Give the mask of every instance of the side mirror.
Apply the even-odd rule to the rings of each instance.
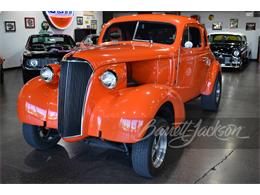
[[[191,41],[187,41],[186,43],[185,41],[184,47],[187,48],[192,48],[193,47],[193,43]]]

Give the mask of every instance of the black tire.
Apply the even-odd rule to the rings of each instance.
[[[167,158],[168,136],[166,137],[167,141],[166,152],[163,160],[159,167],[155,167],[153,164],[152,159],[152,151],[154,139],[156,138],[153,131],[152,133],[150,128],[149,128],[147,132],[149,132],[146,137],[142,140],[132,145],[132,163],[134,171],[138,174],[144,177],[151,178],[159,174],[164,167],[166,158]],[[169,125],[167,121],[164,119],[159,117],[155,117],[156,122],[154,125],[157,129],[161,127],[165,127]]]
[[[216,79],[214,86],[214,88],[211,94],[209,95],[201,95],[201,105],[203,110],[212,111],[216,112],[218,109],[221,97],[222,87],[222,78],[220,73],[219,73]],[[220,90],[219,93],[219,97],[217,97],[218,91],[216,90]]]
[[[239,66],[239,71],[242,71],[244,67],[245,62],[241,62],[243,63]]]
[[[43,127],[36,126],[27,124],[23,124],[23,135],[27,143],[34,148],[38,150],[44,150],[49,149],[55,146],[56,146],[60,139],[61,138],[57,130],[53,129],[46,129]]]

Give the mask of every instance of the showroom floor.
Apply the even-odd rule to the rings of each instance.
[[[260,183],[259,135],[260,99],[260,65],[256,62],[252,62],[242,71],[238,71],[228,70],[223,72],[223,91],[220,108],[218,114],[201,111],[199,99],[186,104],[187,120],[197,120],[202,117],[204,125],[213,125],[219,120],[222,125],[232,124],[238,127],[242,127],[241,133],[233,138],[223,139],[217,136],[205,137],[197,136],[186,148],[172,149],[169,152],[168,164],[162,175],[154,179],[147,179],[140,177],[133,171],[129,157],[122,153],[109,150],[94,148],[82,143],[74,143],[68,144],[60,141],[59,146],[51,150],[42,152],[33,149],[25,143],[21,131],[21,125],[17,119],[16,110],[16,104],[17,96],[22,84],[21,69],[5,71],[5,82],[0,88],[0,128],[1,136],[0,135],[1,162],[0,183]]]

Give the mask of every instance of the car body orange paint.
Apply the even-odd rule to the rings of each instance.
[[[195,20],[187,17],[161,14],[147,14],[143,15],[125,16],[113,19],[104,25],[97,45],[79,49],[68,54],[63,58],[65,60],[71,57],[78,59],[84,59],[90,63],[94,71],[89,81],[88,88],[88,92],[84,106],[85,111],[82,120],[82,131],[81,135],[63,138],[66,142],[73,142],[86,139],[91,136],[100,138],[106,140],[125,143],[135,143],[141,139],[145,134],[147,129],[147,125],[156,115],[161,106],[167,102],[171,104],[174,110],[174,116],[175,127],[178,127],[185,119],[184,103],[193,99],[202,94],[207,95],[211,94],[217,75],[221,71],[219,63],[215,59],[209,48],[208,40],[204,41],[205,28]],[[41,126],[46,125],[47,128],[58,128],[58,88],[59,72],[60,66],[54,64],[50,66],[54,69],[56,77],[54,82],[46,83],[39,77],[34,78],[25,85],[21,91],[18,98],[18,116],[21,122],[29,124]],[[149,42],[128,41],[110,42],[102,43],[104,34],[109,26],[115,23],[126,21],[143,21],[166,22],[175,25],[177,30],[174,43],[169,45]],[[194,26],[200,29],[202,44],[200,48],[184,48],[181,46],[183,33],[187,26]],[[104,87],[100,80],[100,75],[107,70],[113,70],[119,78],[115,89],[108,89]],[[130,75],[139,85],[128,87],[127,82]]]

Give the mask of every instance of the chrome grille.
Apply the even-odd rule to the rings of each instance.
[[[93,72],[90,64],[86,61],[65,61],[61,63],[61,68],[59,84],[58,113],[58,129],[62,137],[66,137],[79,136],[82,132],[81,122],[84,109],[83,109],[87,92],[88,83]]]

